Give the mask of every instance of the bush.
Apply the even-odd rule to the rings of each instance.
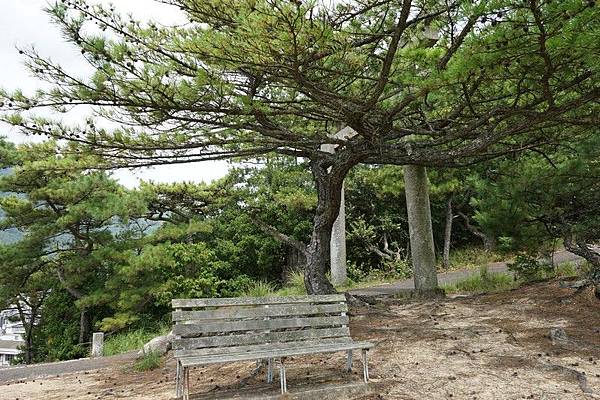
[[[134,364],[134,369],[139,372],[143,372],[156,369],[160,366],[161,362],[161,357],[158,353],[154,352],[146,353],[146,354]]]
[[[535,257],[527,254],[518,254],[516,257],[514,262],[508,264],[509,271],[513,272],[516,279],[522,280],[528,282],[544,279],[552,275],[553,270],[552,265],[538,261]]]

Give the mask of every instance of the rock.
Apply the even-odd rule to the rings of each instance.
[[[581,289],[589,285],[589,281],[585,280],[578,280],[573,282],[561,281],[559,282],[559,286],[563,288],[580,289]]]
[[[564,329],[558,327],[550,328],[550,332],[549,336],[551,340],[553,345],[561,343],[564,343],[568,341],[568,337]]]
[[[159,336],[152,339],[144,345],[142,349],[138,353],[138,357],[141,357],[149,353],[157,353],[161,356],[165,354],[171,349],[173,340],[174,340],[175,336],[172,331],[168,334],[163,336]]]

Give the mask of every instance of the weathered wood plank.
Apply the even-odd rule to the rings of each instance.
[[[273,297],[257,297],[235,298],[213,298],[191,299],[172,299],[172,308],[183,308],[206,307],[241,305],[253,305],[276,304],[311,303],[322,303],[345,302],[345,294],[334,294],[332,295],[313,295],[295,296]]]
[[[185,337],[197,336],[202,333],[243,331],[252,330],[272,330],[290,328],[330,326],[348,325],[348,316],[330,316],[328,317],[285,318],[278,319],[258,320],[229,321],[227,322],[213,322],[201,324],[178,324],[174,326],[173,331],[175,335]]]
[[[348,327],[340,327],[338,328],[314,328],[302,330],[261,333],[239,334],[190,338],[183,338],[175,339],[173,343],[173,348],[177,350],[180,349],[197,349],[207,347],[219,347],[236,346],[256,344],[272,342],[282,342],[329,338],[349,337],[350,332]]]
[[[264,306],[265,305],[253,306],[239,306],[221,307],[217,309],[197,311],[172,311],[172,318],[173,322],[196,320],[210,320],[229,319],[252,318],[272,317],[312,315],[337,313],[339,314],[347,312],[349,307],[344,303],[334,303],[332,304],[284,304]]]
[[[285,343],[266,343],[244,346],[214,347],[191,350],[174,350],[174,357],[180,358],[185,357],[217,355],[240,354],[262,351],[277,351],[285,349],[310,348],[321,346],[332,346],[353,343],[353,340],[349,337],[344,337],[340,338],[334,338],[314,340],[294,341]]]
[[[295,348],[258,351],[250,353],[238,354],[231,354],[218,356],[214,355],[180,358],[181,364],[185,367],[215,363],[232,362],[248,360],[275,358],[319,353],[323,353],[352,350],[357,349],[368,349],[373,347],[373,344],[369,342],[353,342],[345,344],[340,344],[336,346],[317,346],[309,348]]]

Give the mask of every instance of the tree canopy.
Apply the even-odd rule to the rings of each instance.
[[[232,1],[163,0],[185,12],[190,22],[175,27],[141,22],[120,14],[111,6],[90,5],[84,0],[62,0],[49,8],[51,16],[94,69],[93,77],[79,78],[54,61],[40,56],[35,49],[21,49],[32,72],[52,86],[29,97],[20,92],[1,92],[3,119],[30,133],[47,135],[79,144],[64,151],[98,155],[91,163],[95,166],[138,166],[257,156],[273,153],[309,158],[318,196],[305,280],[312,293],[324,293],[334,290],[326,279],[331,228],[339,210],[341,183],[350,169],[359,163],[440,166],[461,166],[512,152],[578,139],[598,123],[600,44],[598,37],[600,10],[590,1],[511,0],[475,1],[402,0],[325,2],[317,1],[252,0]],[[78,105],[94,106],[95,114],[120,125],[114,129],[93,118],[79,126],[64,125],[57,119],[30,116],[31,110],[49,107],[62,112]],[[340,124],[350,126],[357,134],[351,138],[335,139],[330,136]],[[323,143],[337,146],[333,154],[321,150]]]

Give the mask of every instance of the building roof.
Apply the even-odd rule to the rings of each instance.
[[[3,349],[18,350],[18,347],[23,345],[25,341],[9,340],[0,340],[0,350]]]

